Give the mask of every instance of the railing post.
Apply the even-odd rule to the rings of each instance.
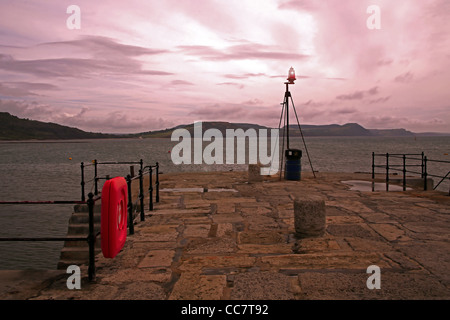
[[[131,186],[131,176],[129,175],[128,174],[126,178],[127,182],[128,192],[128,206],[127,206],[129,218],[128,216],[128,220],[129,232],[130,235],[134,234],[134,228],[132,207],[133,207],[132,203]]]
[[[424,160],[424,171],[423,175],[424,181],[424,191],[427,191],[427,158],[425,155]]]
[[[149,177],[149,210],[152,211],[153,211],[153,189],[152,174],[152,170],[153,172],[152,166],[150,166]]]
[[[94,195],[91,193],[88,194],[89,199],[87,201],[88,206],[89,210],[89,233],[88,238],[89,252],[89,256],[88,277],[89,281],[95,281],[95,242],[96,238],[94,232],[94,205],[95,203],[93,199]]]
[[[139,163],[140,165],[140,170],[143,171],[143,159],[140,159]]]
[[[98,195],[98,186],[97,169],[97,161],[98,160],[94,159],[94,173],[95,189],[95,195]]]
[[[84,172],[84,162],[81,162],[81,193],[81,201],[85,201],[85,189]]]
[[[421,178],[424,178],[424,152],[422,152],[421,155],[422,159],[421,164]]]
[[[376,153],[372,152],[372,180],[376,179],[375,178],[375,154]]]
[[[160,163],[156,162],[156,203],[159,203],[159,164]]]
[[[406,191],[406,156],[404,153],[403,158],[403,191]]]
[[[143,175],[142,166],[141,169],[139,171],[139,193],[141,217],[141,221],[143,221],[145,220],[144,207],[144,197],[143,192],[144,194],[143,187]],[[141,167],[142,165],[142,159],[141,161]]]
[[[389,153],[386,153],[386,191],[389,191]]]

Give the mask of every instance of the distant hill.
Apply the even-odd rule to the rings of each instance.
[[[428,132],[422,132],[420,133],[415,133],[415,135],[420,137],[433,136],[450,136],[450,133],[444,133]]]
[[[301,126],[304,136],[373,136],[372,132],[355,123],[347,123],[349,124],[341,125],[334,124],[328,125],[303,125]],[[301,135],[297,125],[290,125],[290,136],[296,136]]]
[[[194,132],[194,124],[179,125],[175,127],[162,130],[151,131],[134,134],[123,134],[119,135],[87,132],[78,129],[57,124],[25,119],[21,119],[6,112],[0,112],[0,140],[28,140],[91,139],[122,138],[170,138],[173,131],[180,128],[184,128],[188,130],[192,137]],[[404,129],[388,129],[384,130],[376,129],[367,129],[356,123],[350,123],[342,125],[335,124],[325,125],[301,125],[304,136],[316,137],[321,136],[368,136],[378,137],[411,136],[442,136],[450,134],[443,134],[427,133],[419,134],[408,131]],[[256,130],[261,129],[271,129],[271,128],[259,125],[246,123],[235,123],[214,121],[216,122],[202,122],[202,128],[203,132],[209,129],[218,129],[225,138],[227,129],[242,129],[245,131],[251,128]],[[289,135],[294,137],[301,135],[297,124],[289,126]]]
[[[304,135],[312,137],[319,136],[399,136],[414,136],[415,134],[404,129],[389,129],[385,130],[375,129],[367,129],[356,123],[349,123],[342,125],[335,124],[327,125],[301,125],[301,128]],[[270,128],[258,125],[245,123],[213,122],[202,122],[202,128],[203,132],[211,128],[220,130],[224,137],[226,134],[226,129],[242,129],[245,131],[250,128],[257,130],[260,129],[270,129]],[[135,135],[145,138],[170,138],[172,133],[175,129],[184,128],[188,130],[193,137],[194,125],[190,124],[188,125],[182,125],[169,129],[142,133]],[[289,125],[289,135],[293,137],[300,136],[301,134],[297,124],[295,125]]]
[[[412,132],[408,131],[404,129],[386,129],[382,130],[378,129],[371,129],[369,130],[373,135],[378,136],[415,136],[416,134]]]
[[[245,131],[251,128],[256,130],[261,129],[270,129],[270,128],[263,126],[253,124],[243,123],[216,122],[202,122],[202,131],[204,132],[209,129],[218,129],[224,137],[226,134],[226,130],[231,129],[235,130],[238,129],[242,129]],[[187,125],[180,125],[174,128],[157,131],[150,132],[146,132],[134,135],[134,136],[138,136],[144,138],[170,138],[174,130],[182,128],[188,130],[192,137],[194,134],[194,124],[189,124]]]
[[[110,138],[115,137],[114,135],[86,132],[79,129],[60,125],[59,124],[42,122],[33,120],[21,119],[6,112],[0,112],[0,140],[31,140],[35,139],[39,140],[60,139],[87,139]]]

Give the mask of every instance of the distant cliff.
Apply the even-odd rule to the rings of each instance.
[[[375,136],[371,131],[364,128],[358,124],[354,123],[347,123],[349,124],[341,125],[334,124],[330,125],[303,125],[301,126],[303,134],[306,136]],[[297,125],[290,125],[290,136],[295,135],[301,135]]]

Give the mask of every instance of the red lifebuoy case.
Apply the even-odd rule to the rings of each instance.
[[[102,189],[101,204],[101,247],[104,257],[109,258],[113,258],[118,254],[125,244],[127,233],[127,210],[128,192],[126,180],[122,177],[117,177],[106,181]]]

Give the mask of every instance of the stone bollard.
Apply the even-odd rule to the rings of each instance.
[[[264,179],[262,179],[261,170],[261,166],[258,164],[249,164],[248,167],[248,181],[249,183],[256,182],[260,182]]]
[[[296,235],[301,238],[314,237],[319,237],[323,235],[325,231],[326,222],[326,218],[325,201],[317,197],[312,198],[304,199],[297,198],[294,202],[294,223]]]

